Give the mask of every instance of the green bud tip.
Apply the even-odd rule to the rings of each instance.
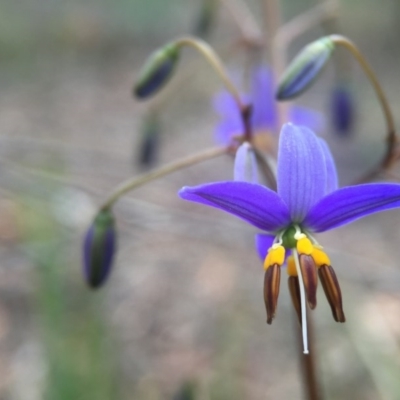
[[[86,283],[92,288],[97,288],[104,284],[110,273],[116,246],[116,241],[115,224],[113,215],[109,209],[104,209],[99,211],[86,234],[83,245],[83,270]]]
[[[173,42],[152,53],[139,74],[139,77],[133,91],[135,96],[141,99],[144,99],[150,97],[162,88],[172,76],[177,62],[179,58],[179,52],[180,46]]]
[[[277,95],[277,100],[287,100],[296,97],[306,90],[316,79],[329,59],[335,47],[334,43],[329,36],[321,38],[305,47],[294,59],[284,73],[279,85]]]

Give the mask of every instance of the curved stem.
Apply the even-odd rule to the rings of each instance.
[[[225,85],[227,89],[233,96],[241,112],[246,108],[241,99],[240,94],[238,90],[231,80],[221,60],[213,48],[204,41],[193,37],[184,37],[176,40],[175,44],[182,47],[185,46],[189,46],[195,49],[204,56],[204,57],[218,74]]]
[[[291,20],[280,27],[277,32],[276,37],[279,47],[284,46],[286,49],[290,43],[296,38],[315,26],[326,21],[337,17],[338,13],[338,7],[337,0],[327,0],[315,6],[309,10],[295,17]]]
[[[190,46],[196,49],[199,53],[203,55],[213,68],[218,74],[233,97],[239,109],[244,126],[246,138],[250,139],[252,135],[252,130],[250,124],[250,118],[252,109],[251,106],[244,104],[241,99],[239,91],[233,83],[228,74],[220,58],[210,45],[203,40],[191,37],[184,37],[179,39],[175,42],[177,46]]]
[[[364,71],[371,83],[374,89],[383,112],[385,118],[387,130],[387,134],[386,138],[387,146],[386,152],[377,171],[376,169],[365,175],[360,181],[361,182],[367,181],[377,174],[380,169],[385,169],[390,167],[395,157],[395,153],[396,135],[393,115],[387,99],[379,82],[375,74],[364,57],[352,41],[341,35],[329,35],[330,38],[334,43],[342,46],[349,50],[358,62]]]
[[[274,79],[277,79],[282,73],[285,67],[286,61],[286,48],[281,47],[276,39],[281,25],[281,9],[279,0],[264,0],[264,11],[267,28],[267,42],[271,65],[273,72]],[[286,118],[288,105],[281,102],[276,103],[278,114],[278,126],[280,126],[288,119]]]
[[[218,148],[220,147],[205,150],[196,154],[185,157],[142,175],[135,177],[124,182],[116,188],[106,200],[101,207],[101,209],[108,209],[123,195],[149,182],[184,168],[204,161],[210,159],[215,158],[223,154],[228,153],[229,149],[228,147]]]
[[[240,0],[219,0],[226,8],[237,25],[240,31],[244,41],[252,45],[257,46],[262,46],[263,41],[262,38],[262,34],[257,22],[245,3]]]

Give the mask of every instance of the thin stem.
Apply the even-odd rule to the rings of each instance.
[[[318,377],[316,361],[314,344],[313,329],[313,323],[310,313],[307,316],[308,329],[309,345],[309,349],[310,353],[306,355],[299,353],[299,358],[302,376],[303,376],[305,390],[306,394],[306,398],[309,400],[321,400],[322,398],[321,392],[318,383]],[[301,350],[302,347],[302,339],[300,335],[297,335],[298,339],[298,345]],[[297,314],[295,320],[297,323]]]
[[[275,39],[278,43],[278,46],[287,48],[290,43],[296,38],[315,26],[322,23],[335,18],[338,16],[338,5],[336,0],[328,0],[295,17],[290,21],[281,26],[278,31]]]
[[[176,45],[181,46],[191,46],[204,56],[204,57],[218,74],[225,85],[227,89],[233,96],[241,112],[246,108],[241,99],[239,91],[233,83],[229,76],[223,63],[217,54],[210,45],[209,45],[203,40],[191,37],[184,37],[176,40]]]
[[[377,97],[382,109],[385,118],[387,130],[387,134],[386,138],[387,146],[386,152],[381,162],[380,166],[367,174],[359,182],[364,182],[369,180],[377,174],[382,169],[389,168],[393,162],[395,158],[396,133],[395,130],[394,119],[388,101],[378,80],[375,74],[364,57],[355,45],[355,44],[345,37],[338,35],[330,35],[329,37],[334,43],[342,46],[349,50],[363,69],[374,89]]]
[[[199,72],[203,66],[194,60],[191,62],[189,62],[185,69],[178,74],[158,95],[151,98],[148,107],[154,112],[155,112],[163,108],[164,106],[169,105],[179,97],[175,95],[184,90],[189,83],[193,78],[199,74]],[[240,48],[239,44],[235,42],[224,52],[223,58],[226,60],[232,58],[237,53]]]
[[[245,42],[255,46],[261,46],[263,42],[262,34],[257,22],[245,3],[240,0],[219,0],[226,8],[229,12],[237,25]]]
[[[264,0],[264,11],[267,28],[267,42],[271,65],[273,73],[274,79],[282,75],[286,62],[286,49],[280,47],[278,41],[276,40],[281,24],[281,12],[279,0]],[[278,126],[280,126],[287,120],[286,116],[287,112],[287,104],[281,102],[277,103],[278,119]]]
[[[184,168],[219,156],[229,152],[229,147],[218,147],[205,150],[196,154],[185,157],[154,170],[134,178],[128,180],[119,185],[106,200],[101,207],[103,209],[109,208],[122,196],[132,190],[149,182]]]
[[[302,329],[303,349],[303,354],[309,354],[308,345],[307,326],[306,305],[305,294],[304,283],[302,275],[299,261],[299,257],[298,253],[296,249],[292,249],[294,259],[299,280],[299,281],[301,304]]]

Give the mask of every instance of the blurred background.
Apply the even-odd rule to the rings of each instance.
[[[152,108],[132,98],[132,85],[140,68],[151,51],[171,39],[197,30],[202,0],[24,0],[1,0],[0,11],[0,400],[134,399],[213,400],[303,398],[297,327],[283,274],[277,319],[267,327],[262,296],[263,269],[254,249],[254,229],[231,216],[178,200],[177,191],[183,186],[232,178],[232,159],[223,157],[182,171],[143,187],[123,198],[115,208],[118,230],[118,251],[112,275],[104,288],[96,292],[87,288],[81,275],[82,238],[99,205],[116,185],[154,163],[161,164],[213,145],[213,129],[218,119],[212,107],[212,98],[223,86],[210,68],[196,52],[185,49],[177,75],[162,95],[166,100],[158,107],[149,157],[143,155],[143,134]],[[318,308],[313,312],[315,356],[322,393],[326,399],[400,399],[400,247],[400,211],[388,211],[319,237],[328,251],[342,287],[347,323],[336,324],[321,290]],[[331,145],[338,164],[341,184],[348,184],[378,162],[384,150],[385,123],[372,89],[357,64],[350,59],[351,87],[356,110],[355,125],[350,134],[339,135],[330,124],[330,101],[336,73],[330,65],[319,80],[298,102],[326,114],[326,127],[322,134]],[[342,33],[351,38],[371,63],[388,95],[399,127],[400,111],[399,69],[400,2],[396,0],[342,0],[338,22]],[[240,33],[227,8],[218,3],[207,37],[233,71],[244,67],[247,55],[244,51],[229,52]],[[285,21],[317,4],[314,0],[281,1]],[[326,32],[321,26],[296,39],[290,47],[289,59],[302,47]],[[261,0],[245,1],[262,27]]]

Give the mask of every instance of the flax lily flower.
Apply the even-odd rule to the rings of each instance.
[[[280,129],[279,122],[277,104],[275,97],[275,88],[273,76],[271,70],[265,66],[259,66],[254,68],[251,75],[251,80],[250,93],[244,95],[242,100],[252,105],[251,126],[256,141],[259,140],[264,147],[269,147],[264,142],[269,140],[266,134],[278,134]],[[214,98],[214,108],[221,118],[215,129],[215,139],[219,144],[228,145],[232,143],[232,139],[242,136],[244,132],[243,121],[237,105],[230,93],[226,91],[222,91]],[[289,109],[288,122],[306,126],[314,131],[319,131],[323,129],[324,123],[324,119],[321,114],[308,108],[296,106],[291,106]]]
[[[316,294],[318,274],[332,310],[334,319],[338,322],[345,322],[340,288],[328,256],[315,238],[313,234],[334,229],[371,214],[400,206],[400,184],[382,183],[374,183],[351,186],[338,189],[336,170],[332,156],[326,143],[307,128],[286,124],[281,131],[278,151],[277,192],[259,184],[241,181],[229,181],[210,183],[194,187],[184,187],[179,193],[181,198],[221,209],[243,219],[266,233],[258,236],[257,245],[259,252],[265,254],[268,247],[264,263],[265,272],[264,297],[267,314],[267,323],[271,323],[275,315],[279,290],[281,267],[286,263],[289,276],[289,287],[292,299],[302,325],[304,353],[308,353],[306,314],[307,303],[312,310],[316,305]]]

